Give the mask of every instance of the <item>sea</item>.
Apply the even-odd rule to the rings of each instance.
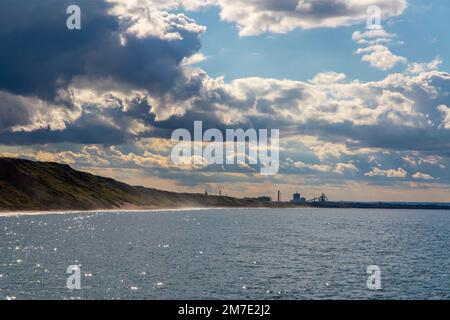
[[[433,210],[375,210],[300,208],[293,209],[195,209],[160,211],[17,213],[12,214],[0,213],[0,299],[78,299],[96,300],[101,299],[263,299],[313,300],[330,299],[420,299],[441,300],[450,298],[450,212]]]

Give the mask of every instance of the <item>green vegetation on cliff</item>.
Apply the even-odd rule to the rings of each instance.
[[[243,200],[226,197],[207,196],[200,194],[175,193],[141,187],[135,187],[110,179],[74,170],[69,165],[46,162],[38,162],[20,159],[8,158],[0,158],[0,210],[8,210],[12,211],[23,210],[87,210],[125,208],[167,208],[190,207],[218,207],[259,206],[260,204],[253,200]]]

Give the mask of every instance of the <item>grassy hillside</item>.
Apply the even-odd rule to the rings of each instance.
[[[251,200],[243,200],[226,197],[207,196],[199,194],[190,194],[174,193],[140,187],[135,187],[110,179],[74,170],[70,166],[56,163],[42,162],[8,158],[0,158],[0,210],[79,210],[110,209],[128,207],[157,208],[196,207],[239,206],[260,206],[258,202]]]

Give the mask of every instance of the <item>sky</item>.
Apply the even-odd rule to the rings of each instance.
[[[324,192],[330,200],[450,202],[450,37],[447,26],[450,4],[445,0],[175,0],[1,0],[0,5],[0,156],[66,163],[77,169],[117,179],[131,184],[176,191],[219,193],[237,197],[266,195],[274,197],[280,189],[284,200],[289,200],[295,191],[309,199]],[[271,176],[261,175],[258,165],[176,165],[170,157],[174,144],[170,139],[175,129],[184,128],[192,131],[195,121],[203,121],[204,129],[280,129],[279,172]],[[75,4],[81,9],[81,29],[67,29],[67,7]],[[373,5],[380,10],[380,25],[367,24],[373,19]]]

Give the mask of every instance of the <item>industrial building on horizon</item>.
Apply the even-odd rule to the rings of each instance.
[[[297,192],[293,194],[293,200],[292,198],[291,203],[298,204],[304,203],[306,202],[306,198],[303,197],[302,198],[300,193]]]
[[[297,192],[292,195],[292,199],[288,202],[284,203],[299,204],[297,205],[308,203],[312,203],[325,204],[329,201],[326,195],[323,192],[319,197],[315,197],[309,200],[308,200],[304,197],[302,197],[301,193]],[[250,200],[256,200],[260,202],[273,202],[282,203],[281,196],[281,192],[279,189],[277,192],[277,196],[276,200],[273,200],[272,197],[265,195],[253,198],[247,197],[243,198],[245,199]],[[205,185],[205,196],[209,195],[207,187]],[[219,197],[222,197],[222,190],[219,190],[218,193]]]
[[[305,197],[302,197],[300,193],[297,192],[293,194],[293,198],[291,201],[292,204],[302,204],[307,202],[314,203],[324,204],[328,202],[329,201],[326,195],[323,193],[318,197],[317,198],[315,197],[312,199],[308,200],[307,201]]]

